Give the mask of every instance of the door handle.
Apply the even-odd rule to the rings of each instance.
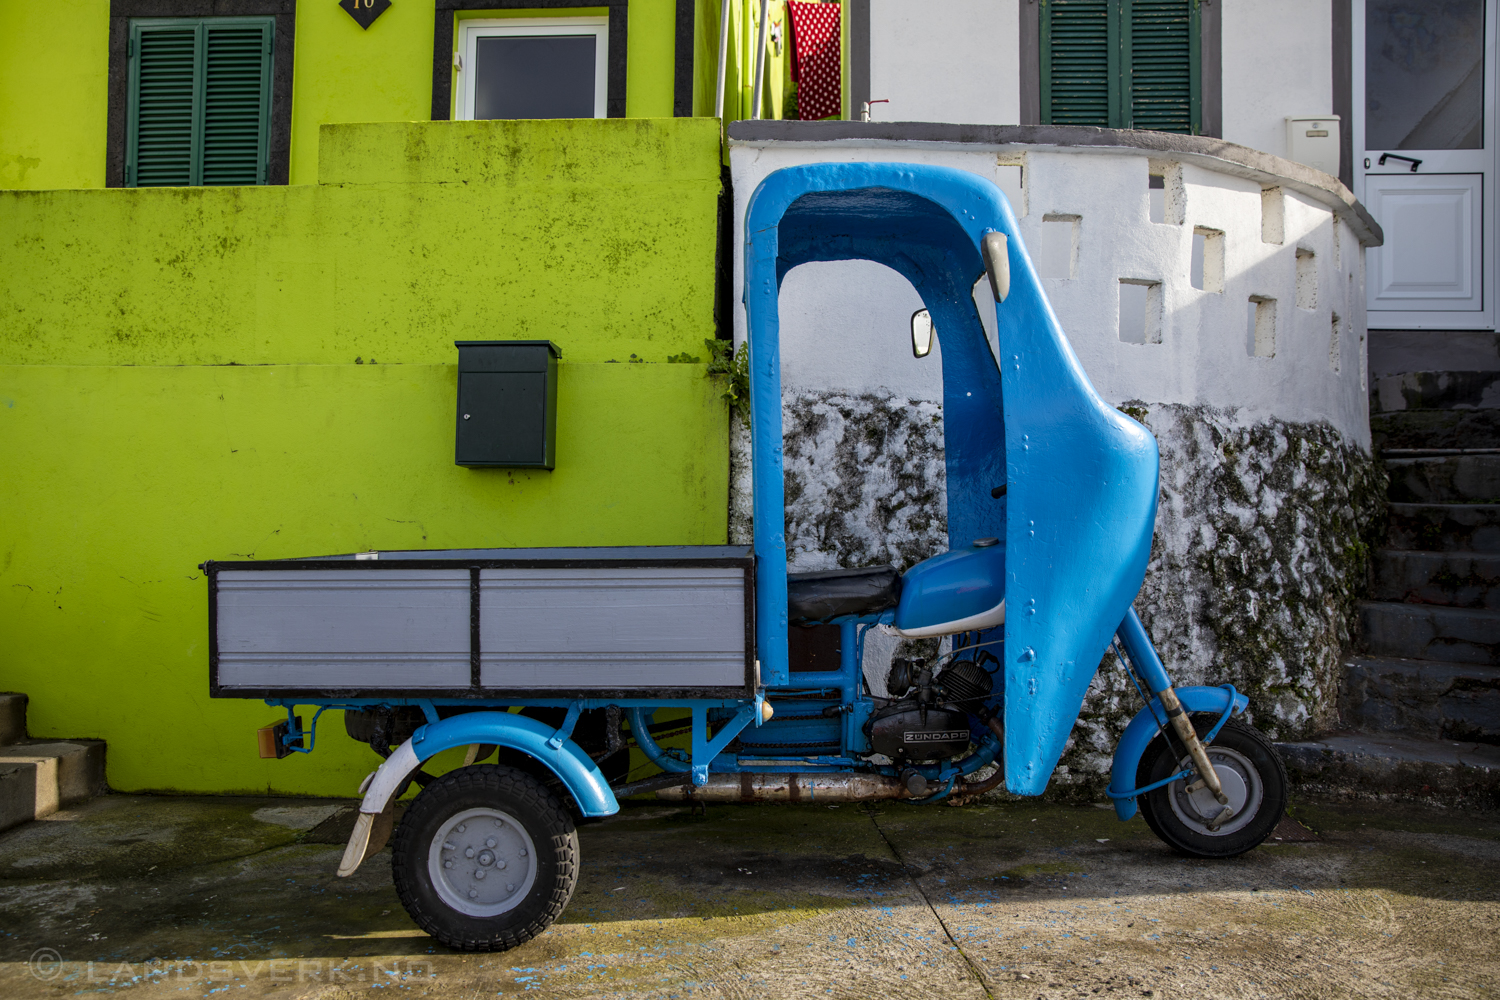
[[[1401,160],[1410,163],[1410,172],[1416,172],[1423,161],[1418,159],[1391,153],[1383,153],[1379,158],[1377,162],[1377,166],[1385,166],[1387,159],[1392,159]]]

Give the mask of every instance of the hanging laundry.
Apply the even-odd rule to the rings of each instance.
[[[793,51],[792,76],[797,85],[798,117],[802,120],[814,120],[838,116],[841,111],[841,6],[837,3],[800,2],[792,0],[788,4],[791,20]]]

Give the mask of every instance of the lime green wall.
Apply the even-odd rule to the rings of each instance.
[[[723,543],[727,535],[727,414],[702,364],[664,362],[712,337],[715,215],[719,188],[717,124],[709,119],[661,121],[499,122],[329,126],[322,131],[323,184],[308,187],[0,192],[0,450],[6,496],[0,540],[0,689],[30,693],[32,735],[106,738],[110,784],[117,789],[252,790],[348,795],[376,758],[344,736],[336,712],[324,718],[321,747],[311,757],[265,762],[255,756],[253,730],[276,716],[263,703],[207,697],[206,593],[198,562],[410,547]],[[456,339],[549,337],[561,344],[557,470],[465,470],[452,465]]]
[[[109,0],[0,0],[0,189],[103,187],[105,180]],[[435,10],[434,0],[398,0],[366,31],[331,0],[305,0],[297,5],[290,179],[293,184],[315,184],[318,179],[318,130],[326,123],[430,120]],[[670,117],[673,112],[675,0],[630,0],[628,29],[627,116],[634,118]],[[581,11],[554,8],[529,11],[490,12],[487,16],[567,16]]]
[[[698,355],[712,329],[717,173],[705,174],[703,156],[718,157],[718,127],[712,119],[342,124],[325,127],[322,185],[16,193],[5,200],[0,233],[14,269],[0,281],[0,362],[31,364],[346,364],[360,356],[386,363],[450,362],[453,339],[495,336],[558,339],[569,362],[627,361],[632,353],[654,363],[685,350]]]
[[[107,112],[108,22],[109,0],[47,0],[43,2],[0,0],[0,188],[38,189],[43,188],[103,187],[105,175],[105,141]]]
[[[393,4],[365,31],[338,4],[304,1],[297,4],[290,181],[294,184],[313,184],[318,180],[318,131],[324,123],[379,121],[423,121],[431,119],[432,69],[435,9],[432,0],[402,0]]]
[[[674,105],[675,0],[631,0],[629,7],[627,73],[627,117],[671,117]]]

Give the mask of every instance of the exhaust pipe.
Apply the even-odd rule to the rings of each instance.
[[[761,774],[742,773],[738,774],[710,774],[706,785],[699,787],[685,785],[660,790],[656,793],[658,800],[706,802],[775,802],[838,803],[911,798],[911,793],[901,779],[869,774],[819,774],[805,773]]]
[[[917,775],[910,775],[907,779],[870,774],[760,773],[710,774],[706,785],[700,787],[684,784],[656,791],[657,800],[680,802],[807,802],[834,803],[907,799],[928,799],[933,789]],[[966,801],[999,787],[1005,778],[1004,766],[997,766],[990,778],[977,782],[959,778],[954,784],[950,798]],[[1003,742],[1003,730],[998,719],[991,716],[984,721],[990,730]]]

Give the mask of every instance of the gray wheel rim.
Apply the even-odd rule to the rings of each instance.
[[[499,809],[483,807],[464,810],[448,818],[431,841],[428,853],[428,870],[430,881],[442,901],[455,911],[474,917],[493,917],[513,909],[526,897],[536,880],[536,851],[528,832],[513,817]]]
[[[1167,787],[1168,800],[1175,815],[1187,828],[1200,835],[1218,837],[1227,836],[1245,828],[1258,813],[1264,798],[1264,784],[1256,767],[1247,757],[1230,748],[1211,745],[1205,748],[1215,772],[1219,777],[1234,814],[1215,830],[1209,828],[1209,824],[1223,808],[1206,787],[1188,794],[1188,780],[1180,779]],[[1192,758],[1184,758],[1179,764],[1179,770],[1193,768]]]

